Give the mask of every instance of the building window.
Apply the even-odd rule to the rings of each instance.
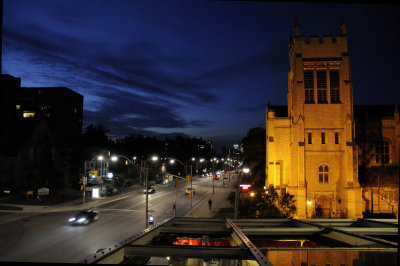
[[[331,70],[330,73],[330,91],[331,103],[340,103],[340,79],[339,70]]]
[[[328,183],[329,181],[329,169],[327,165],[320,165],[319,168],[319,183]]]
[[[312,133],[310,132],[308,132],[308,144],[312,144]]]
[[[324,70],[318,70],[317,73],[317,95],[318,103],[327,103],[327,82],[326,71]]]
[[[325,133],[326,132],[322,132],[321,135],[321,144],[326,144]]]
[[[16,109],[18,110],[22,107],[20,105],[16,105]]]
[[[314,103],[314,80],[313,71],[311,70],[305,70],[304,73],[304,79],[305,97],[305,103]]]
[[[35,112],[31,112],[25,111],[27,112],[23,112],[23,117],[26,118],[31,118],[35,117]]]
[[[388,142],[384,140],[381,140],[376,143],[375,150],[376,163],[386,164],[389,163],[389,144]]]
[[[339,144],[339,133],[337,132],[333,133],[335,134],[335,144]]]

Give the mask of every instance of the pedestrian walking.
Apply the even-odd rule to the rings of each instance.
[[[212,202],[211,197],[208,202],[209,206],[209,210],[211,210],[212,206]]]

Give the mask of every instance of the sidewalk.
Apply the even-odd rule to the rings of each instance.
[[[210,195],[211,196],[207,197],[202,201],[192,210],[192,214],[188,213],[185,217],[208,218],[213,218],[218,211],[222,208],[226,208],[233,207],[233,205],[228,199],[228,198],[232,191],[234,193],[235,189],[231,187],[227,187],[223,188],[217,187],[219,188],[215,188],[215,193]],[[210,211],[208,201],[211,197],[212,202],[212,206]]]

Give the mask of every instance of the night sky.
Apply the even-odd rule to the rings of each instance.
[[[22,86],[64,86],[84,95],[84,126],[101,124],[110,130],[108,135],[113,138],[122,138],[129,134],[155,135],[177,133],[187,136],[213,140],[217,146],[238,143],[252,127],[265,127],[266,103],[269,99],[272,105],[287,104],[288,41],[297,15],[301,35],[319,35],[338,34],[342,14],[348,26],[348,40],[355,104],[394,104],[400,102],[400,89],[397,81],[400,76],[400,5],[268,2],[248,1],[173,1],[71,0],[4,0],[3,21],[3,55],[2,72],[21,78]]]

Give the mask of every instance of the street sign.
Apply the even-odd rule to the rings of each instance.
[[[38,189],[38,194],[39,196],[44,195],[49,195],[49,188],[47,188],[43,187],[43,188]]]

